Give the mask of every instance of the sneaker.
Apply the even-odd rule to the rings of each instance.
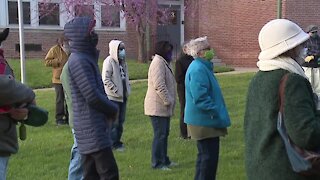
[[[114,149],[119,152],[124,152],[125,150],[124,146],[122,146]]]
[[[57,126],[66,125],[68,125],[67,121],[66,121],[62,119],[58,119],[60,120],[56,120],[56,122]]]
[[[124,152],[125,150],[125,148],[123,144],[117,146],[113,146],[113,148],[112,149],[119,152]]]
[[[165,166],[162,167],[157,169],[164,171],[171,171],[171,169],[169,167]]]
[[[174,167],[180,165],[178,163],[174,162],[169,162],[171,163],[167,166],[170,167]]]

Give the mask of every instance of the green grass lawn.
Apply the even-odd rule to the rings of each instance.
[[[179,139],[179,118],[178,116],[179,102],[176,107],[176,114],[171,120],[171,127],[169,141],[168,154],[172,161],[180,164],[171,171],[159,171],[151,169],[151,143],[153,135],[150,121],[148,117],[144,115],[143,106],[144,97],[147,89],[146,81],[132,84],[132,93],[129,98],[123,137],[126,147],[126,152],[114,152],[119,168],[120,175],[122,180],[186,180],[193,179],[196,156],[197,153],[196,144],[192,139],[187,141]],[[54,91],[50,90],[48,91],[37,91],[37,104],[49,110],[50,114],[49,122],[44,127],[36,128],[28,127],[27,132],[27,140],[20,143],[20,150],[17,155],[13,155],[9,162],[8,179],[21,180],[58,180],[67,179],[67,174],[70,155],[70,149],[73,142],[70,127],[56,127],[54,120]],[[219,161],[218,176],[218,180],[245,180],[244,164],[243,119],[246,93],[249,81],[252,77],[254,73],[245,73],[247,74],[227,75],[217,76],[231,117],[232,123],[227,136],[221,139],[220,157]]]
[[[33,88],[39,88],[50,87],[52,86],[51,82],[52,74],[52,68],[48,67],[45,67],[43,60],[35,59],[27,59],[25,65],[26,63],[26,79],[27,85],[28,85]],[[133,60],[128,60],[127,63],[128,63],[129,75],[130,80],[142,79],[146,79],[148,73],[149,63],[144,64],[142,63],[137,63],[137,61]],[[20,73],[20,60],[16,60],[10,59],[12,60],[8,60],[9,63],[12,67],[14,71],[15,75],[15,76],[19,81],[21,76]],[[233,69],[234,68],[225,67],[221,67],[217,66],[216,68],[215,66],[215,72],[223,72],[232,71]],[[102,67],[103,60],[99,60],[99,65],[101,71]]]

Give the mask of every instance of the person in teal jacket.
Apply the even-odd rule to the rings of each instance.
[[[217,80],[214,75],[213,69],[213,65],[212,61],[214,54],[206,37],[201,37],[196,39],[191,40],[188,45],[189,49],[188,55],[189,54],[195,58],[188,68],[185,79],[186,91],[186,98],[185,115],[184,120],[187,125],[191,138],[197,140],[198,156],[197,156],[195,180],[201,180],[208,179],[213,180],[215,179],[218,162],[219,152],[219,137],[227,134],[227,129],[225,129],[231,125],[230,120],[221,90]]]

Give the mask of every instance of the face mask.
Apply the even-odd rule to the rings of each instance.
[[[214,52],[211,48],[211,50],[207,50],[204,55],[204,58],[207,60],[212,60],[214,56]]]
[[[91,44],[94,46],[92,47],[96,47],[98,43],[98,34],[93,31],[94,32],[91,32],[90,36]]]
[[[298,64],[302,65],[305,61],[305,59],[307,56],[307,50],[309,49],[305,48],[301,48],[297,49],[300,51],[297,52],[297,56],[298,56],[296,60]]]
[[[317,33],[312,33],[311,36],[313,38],[317,37]]]
[[[167,53],[165,58],[169,63],[172,59],[172,51],[171,51]]]
[[[65,42],[62,47],[63,50],[66,54],[70,54],[70,48],[67,42]]]
[[[120,59],[123,59],[121,60],[125,59],[126,54],[125,49],[123,49],[119,51],[119,55],[118,55]]]

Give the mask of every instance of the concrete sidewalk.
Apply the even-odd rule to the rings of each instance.
[[[257,67],[253,68],[249,67],[234,67],[235,70],[233,71],[220,73],[216,73],[216,75],[222,75],[231,74],[229,75],[234,74],[238,74],[252,72],[257,72],[258,70],[258,68]]]

